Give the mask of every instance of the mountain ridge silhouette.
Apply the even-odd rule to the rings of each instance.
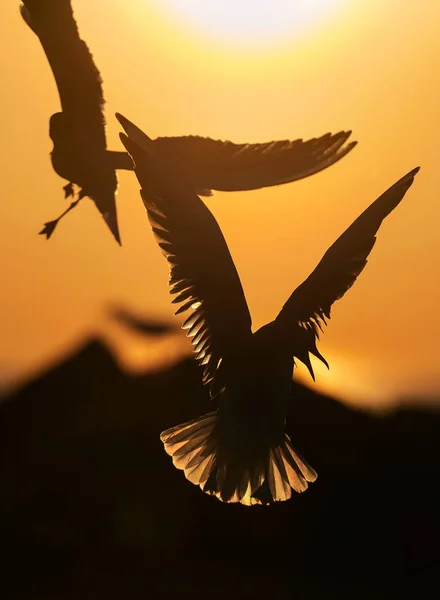
[[[108,598],[168,597],[197,598],[209,592],[212,597],[250,598],[297,591],[301,598],[340,597],[374,598],[391,597],[412,589],[420,594],[437,582],[440,571],[440,496],[436,480],[440,472],[440,415],[405,410],[380,418],[353,411],[331,398],[295,383],[288,423],[292,423],[293,442],[299,450],[307,453],[320,475],[314,487],[303,494],[270,507],[248,507],[225,505],[202,493],[174,469],[158,438],[162,428],[208,409],[210,401],[194,360],[187,359],[160,373],[133,376],[122,372],[102,341],[93,337],[75,353],[22,389],[0,407],[1,470],[0,495],[0,537],[4,552],[4,585],[12,590],[10,598],[78,598],[91,593]],[[17,577],[24,569],[28,577]]]

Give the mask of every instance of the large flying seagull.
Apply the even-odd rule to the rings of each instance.
[[[393,185],[362,213],[327,251],[311,275],[293,292],[274,321],[252,333],[250,315],[238,274],[221,231],[213,215],[192,189],[169,171],[169,167],[150,155],[148,138],[124,117],[118,117],[127,135],[121,134],[121,139],[134,161],[136,174],[141,186],[141,195],[158,244],[171,266],[170,283],[176,304],[181,304],[175,314],[193,309],[183,326],[191,337],[197,359],[204,368],[203,381],[210,384],[210,392],[217,405],[216,409],[198,418],[164,431],[161,438],[176,467],[183,470],[187,479],[224,502],[239,502],[247,505],[285,500],[291,497],[291,489],[302,493],[318,475],[293,447],[285,427],[295,357],[305,364],[314,377],[309,355],[314,355],[328,366],[316,345],[319,331],[330,317],[331,305],[351,287],[364,268],[376,240],[376,234],[383,220],[401,201],[419,169],[415,168]]]

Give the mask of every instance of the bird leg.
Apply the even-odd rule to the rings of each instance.
[[[112,168],[116,170],[133,170],[134,168],[133,161],[130,156],[127,152],[113,151],[106,151],[106,156]]]
[[[56,227],[59,221],[77,205],[83,197],[78,197],[78,199],[70,204],[70,205],[57,219],[45,223],[43,229],[38,233],[41,235],[46,235],[46,239],[49,239]]]

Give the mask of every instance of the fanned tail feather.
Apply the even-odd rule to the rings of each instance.
[[[160,436],[166,451],[172,458],[175,467],[184,471],[185,477],[192,483],[199,486],[204,491],[215,496],[223,502],[238,502],[245,505],[264,504],[287,500],[292,496],[292,490],[300,493],[306,490],[309,484],[316,480],[317,474],[293,448],[289,436],[285,434],[283,443],[275,447],[262,445],[257,457],[253,457],[252,452],[246,456],[235,455],[225,460],[224,444],[219,435],[217,410],[164,431]]]

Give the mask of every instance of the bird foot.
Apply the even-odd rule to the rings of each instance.
[[[57,225],[60,220],[75,207],[79,203],[80,199],[78,199],[70,204],[69,208],[64,211],[58,218],[52,221],[45,223],[43,229],[38,233],[41,235],[46,235],[46,239],[49,239]]]
[[[66,199],[74,195],[74,191],[73,184],[70,182],[64,186],[63,189],[65,193],[65,199]]]
[[[52,221],[45,223],[43,228],[39,233],[39,235],[45,235],[48,240],[51,236],[58,223],[59,219],[57,219]]]

